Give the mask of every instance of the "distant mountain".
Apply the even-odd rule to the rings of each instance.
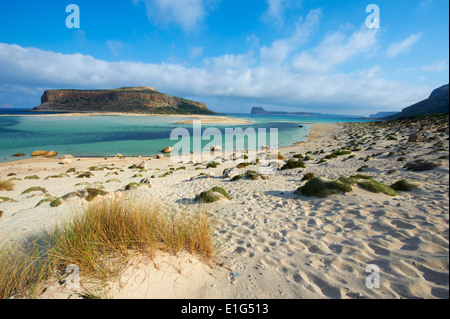
[[[291,116],[314,116],[315,114],[316,113],[298,112],[277,112],[267,111],[264,109],[260,107],[253,107],[251,111],[251,114],[254,115],[272,115]]]
[[[41,98],[41,105],[33,109],[33,111],[48,112],[94,112],[103,113],[107,112],[128,113],[161,114],[208,114],[215,115],[218,114],[208,109],[206,104],[172,96],[159,92],[154,87],[129,87],[109,90],[73,90],[69,89],[57,90],[46,90]]]
[[[429,97],[429,98],[415,104],[404,109],[399,113],[395,115],[384,118],[390,120],[398,119],[404,117],[419,115],[431,114],[442,113],[449,113],[449,84],[448,84],[434,90]]]
[[[369,118],[373,118],[378,119],[394,115],[400,112],[378,112],[378,113],[370,115]]]

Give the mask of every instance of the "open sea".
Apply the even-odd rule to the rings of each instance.
[[[183,128],[189,132],[191,146],[197,152],[202,151],[193,147],[193,124],[174,124],[175,122],[193,119],[181,116],[175,117],[125,116],[17,116],[30,113],[27,109],[0,109],[0,115],[7,114],[11,116],[0,116],[0,162],[4,162],[31,157],[31,153],[36,150],[57,151],[60,155],[69,154],[78,157],[110,157],[120,153],[126,156],[154,156],[167,146],[174,146],[181,138],[170,140],[171,132],[176,128]],[[216,128],[222,133],[222,147],[226,150],[225,128],[240,128],[256,134],[250,134],[250,138],[254,138],[261,144],[270,146],[270,128],[278,128],[278,147],[292,146],[295,142],[305,141],[311,128],[309,124],[345,122],[359,122],[368,120],[355,117],[333,116],[278,116],[239,114],[226,114],[233,117],[247,119],[254,123],[246,125],[222,124],[202,124],[202,134],[206,134],[205,129]],[[248,138],[237,136],[233,143],[243,143],[244,147],[248,147]],[[202,148],[211,143],[213,138],[208,135],[201,142]],[[266,128],[266,140],[262,139],[258,130]],[[25,157],[18,158],[10,156],[17,153],[26,153]],[[197,140],[201,140],[201,136],[197,136]]]

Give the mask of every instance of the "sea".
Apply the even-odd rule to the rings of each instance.
[[[291,146],[297,142],[305,141],[311,129],[311,124],[346,122],[361,122],[369,120],[363,118],[348,116],[320,115],[316,116],[283,116],[240,114],[225,114],[228,116],[251,121],[251,123],[243,125],[227,124],[207,124],[201,123],[194,128],[192,124],[176,124],[176,122],[193,119],[180,115],[179,117],[110,115],[96,116],[48,116],[44,113],[39,113],[43,116],[23,116],[31,113],[29,109],[0,109],[0,117],[0,162],[13,161],[19,159],[11,155],[18,153],[26,153],[22,159],[31,157],[31,153],[37,150],[55,151],[61,154],[68,154],[78,157],[112,157],[119,153],[125,156],[154,156],[167,146],[175,146],[184,139],[188,139],[190,149],[199,152],[213,143],[217,145],[221,144],[223,149],[228,150],[257,148],[261,145],[284,147]],[[230,140],[226,136],[230,131],[235,133]]]

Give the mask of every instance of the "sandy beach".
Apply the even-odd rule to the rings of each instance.
[[[248,124],[252,121],[242,119],[225,116],[197,115],[191,115],[157,114],[127,113],[105,112],[100,113],[90,112],[75,113],[73,112],[69,113],[41,114],[39,112],[33,113],[30,112],[30,114],[0,114],[0,117],[12,117],[16,116],[27,117],[61,117],[59,116],[68,117],[93,116],[122,116],[153,117],[165,117],[188,118],[191,120],[176,121],[173,123],[178,124],[191,124],[193,121],[200,120],[204,123],[209,124]]]
[[[307,141],[279,150],[285,159],[278,160],[280,168],[295,154],[309,155],[304,168],[280,170],[267,175],[268,179],[242,179],[235,181],[223,177],[223,171],[245,161],[239,155],[236,161],[221,162],[221,156],[215,161],[220,164],[215,168],[206,168],[207,163],[174,164],[169,158],[75,158],[62,165],[62,159],[39,157],[0,164],[0,180],[14,179],[13,191],[0,191],[0,242],[18,242],[69,218],[87,202],[83,198],[74,197],[66,200],[58,207],[50,207],[48,201],[36,206],[45,197],[59,198],[71,192],[89,187],[98,187],[113,195],[132,192],[135,196],[160,201],[177,210],[196,210],[201,206],[209,212],[216,221],[215,240],[218,246],[214,263],[206,264],[188,253],[175,256],[161,254],[152,261],[133,258],[120,277],[108,283],[106,293],[109,298],[282,298],[286,299],[423,298],[449,298],[449,201],[448,120],[446,130],[435,124],[420,130],[420,124],[386,126],[357,123],[351,124],[315,124]],[[397,196],[370,192],[356,185],[351,192],[331,195],[325,198],[310,197],[294,192],[307,183],[303,178],[307,172],[330,179],[365,174],[388,186],[404,178],[415,181],[418,187],[410,191],[399,191]],[[227,190],[232,199],[201,205],[193,201],[198,194],[216,185]],[[57,283],[50,283],[42,298],[80,298],[79,294]],[[422,171],[405,168],[405,164],[420,160],[437,164],[431,169]],[[379,270],[379,288],[367,286],[370,265],[376,265]],[[132,182],[138,183],[144,178],[151,178],[151,187],[141,187],[131,191],[124,191],[125,186]],[[325,156],[345,147],[350,145],[351,153],[320,161]],[[29,187],[42,187],[46,190],[21,194]],[[147,172],[128,167],[144,162]],[[423,136],[418,141],[407,142],[413,132]],[[92,172],[91,178],[77,178],[79,172]],[[243,173],[249,169],[258,171],[258,164],[239,170]],[[35,175],[39,179],[25,179]]]

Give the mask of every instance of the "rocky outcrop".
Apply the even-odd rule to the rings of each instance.
[[[96,112],[100,113],[105,112],[134,113],[169,114],[217,114],[207,108],[206,104],[168,95],[157,91],[151,87],[141,87],[133,88],[122,88],[110,90],[71,90],[67,89],[59,90],[46,90],[41,98],[41,105],[33,109],[33,111],[58,112]]]
[[[419,115],[436,114],[449,112],[449,84],[440,87],[436,89],[430,94],[429,98],[419,102],[402,110],[401,112],[393,116],[388,117],[384,119],[393,120],[401,118],[418,116]]]

